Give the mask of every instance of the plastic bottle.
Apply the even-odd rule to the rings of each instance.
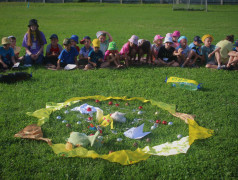
[[[165,82],[169,84],[171,84],[172,87],[176,87],[189,90],[193,90],[194,91],[198,89],[201,89],[201,82],[199,85],[196,81],[187,79],[174,77],[170,77],[168,80],[167,76]]]
[[[196,84],[184,82],[177,82],[175,83],[176,82],[172,83],[172,87],[176,87],[189,90],[193,90],[194,91],[201,88],[201,84],[196,85]]]

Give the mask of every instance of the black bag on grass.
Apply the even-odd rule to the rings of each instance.
[[[28,80],[32,77],[32,76],[33,75],[25,72],[17,72],[15,73],[10,73],[6,75],[0,74],[0,82],[3,83],[14,83],[19,81]]]

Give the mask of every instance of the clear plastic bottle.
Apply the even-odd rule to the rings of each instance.
[[[193,90],[194,91],[201,88],[201,84],[196,85],[196,84],[184,82],[174,82],[173,84],[172,82],[172,87],[176,87],[189,90]]]
[[[169,80],[166,76],[165,82],[169,84],[171,84],[172,87],[176,87],[184,89],[196,91],[195,90],[201,89],[201,82],[199,85],[196,81],[182,78],[174,77],[170,77]]]

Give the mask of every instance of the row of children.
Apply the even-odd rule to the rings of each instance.
[[[214,68],[218,69],[225,68],[233,68],[238,62],[238,41],[234,44],[235,48],[233,48],[234,36],[232,35],[227,36],[225,40],[220,41],[216,46],[211,44],[213,40],[212,36],[208,34],[203,36],[201,40],[200,36],[195,36],[192,43],[188,45],[188,39],[184,36],[180,36],[180,31],[175,31],[172,33],[167,33],[165,37],[158,35],[155,36],[152,45],[149,40],[139,39],[137,35],[132,35],[128,42],[124,44],[120,51],[117,50],[116,44],[109,33],[104,31],[100,31],[96,33],[97,39],[94,39],[91,43],[91,38],[86,35],[79,43],[85,45],[80,49],[77,45],[79,42],[78,36],[73,35],[68,39],[64,39],[63,43],[64,49],[62,47],[58,42],[58,37],[55,33],[50,36],[51,43],[47,46],[45,58],[43,54],[44,45],[47,44],[45,36],[39,29],[39,26],[37,20],[31,19],[28,26],[28,30],[24,37],[22,45],[25,49],[26,53],[24,57],[19,57],[20,48],[16,46],[16,38],[12,36],[2,38],[2,47],[0,47],[0,68],[6,69],[11,67],[18,61],[24,61],[25,66],[30,66],[33,64],[41,64],[46,63],[47,68],[52,69],[60,69],[68,64],[75,64],[77,68],[80,65],[85,65],[84,69],[87,70],[96,67],[107,67],[113,64],[118,68],[122,67],[121,62],[123,62],[126,67],[135,62],[144,62],[160,66],[187,67],[185,66],[192,67],[205,65],[208,68]],[[108,35],[109,39],[105,39]],[[93,47],[90,46],[92,42]],[[202,41],[204,44],[202,47]]]

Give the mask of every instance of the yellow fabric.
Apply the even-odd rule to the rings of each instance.
[[[51,147],[55,153],[61,156],[70,157],[76,157],[93,158],[93,159],[97,158],[101,158],[107,160],[111,162],[117,162],[123,165],[127,165],[136,163],[140,161],[148,159],[150,156],[150,154],[145,153],[139,148],[134,151],[126,150],[124,150],[113,152],[109,154],[100,155],[94,151],[92,150],[87,150],[86,148],[80,147],[74,148],[73,150],[69,151],[68,152],[65,148],[65,144],[53,144]]]
[[[204,139],[212,136],[214,132],[214,130],[208,129],[205,128],[198,125],[195,121],[196,120],[188,119],[189,129],[189,145],[190,145],[197,139]]]
[[[214,39],[212,35],[208,34],[207,34],[203,36],[202,39],[203,44],[206,38],[211,38],[211,42],[213,42]]]
[[[103,117],[102,121],[101,126],[105,127],[111,124],[111,129],[115,129],[113,127],[113,120],[110,115],[109,113],[108,115],[104,116]]]
[[[27,115],[36,117],[37,119],[38,117],[38,121],[37,125],[40,126],[44,124],[44,123],[49,121],[50,114],[55,111],[59,110],[64,107],[67,106],[69,106],[73,104],[79,102],[77,101],[73,101],[69,102],[59,103],[50,102],[46,104],[46,108],[41,109],[37,110],[34,112],[27,112]]]
[[[194,80],[191,80],[177,77],[170,77],[167,79],[167,83],[171,83],[169,82],[173,83],[178,82],[184,82],[193,84],[198,85],[199,83]]]
[[[110,154],[105,155],[98,155],[95,151],[91,150],[87,150],[86,148],[80,147],[75,148],[69,151],[65,149],[65,144],[53,144],[51,147],[55,153],[61,156],[72,157],[82,157],[101,158],[107,160],[111,162],[117,162],[123,165],[127,165],[131,164],[136,163],[142,160],[146,160],[151,155],[148,153],[159,155],[162,153],[154,152],[154,148],[157,146],[152,147],[146,146],[148,147],[144,147],[149,150],[145,152],[139,148],[135,151],[125,150],[117,151]],[[60,109],[66,106],[69,106],[80,101],[90,99],[97,99],[103,101],[112,99],[121,100],[127,101],[138,100],[145,103],[151,102],[151,104],[166,110],[175,116],[176,111],[175,110],[175,105],[170,105],[162,102],[158,102],[153,100],[147,100],[143,98],[139,97],[135,97],[127,99],[127,97],[108,97],[97,95],[96,96],[76,97],[72,98],[68,100],[63,103],[55,103],[51,102],[46,104],[46,108],[42,109],[36,111],[31,113],[27,113],[27,114],[38,118],[38,126],[42,125],[49,120],[50,114],[55,111]],[[189,125],[189,146],[197,139],[203,139],[212,136],[214,131],[209,129],[204,128],[198,125],[193,119],[189,119],[190,116],[185,116],[183,115],[181,119],[186,119],[186,121]],[[105,117],[105,120],[99,120],[103,125],[108,126],[111,122],[111,128],[113,128],[113,122],[112,120],[104,122],[106,120],[110,118],[110,115],[104,116],[102,112],[99,117]],[[187,151],[187,146],[185,147],[186,144],[182,144],[185,148],[180,150],[178,147],[170,147],[170,151],[174,154],[178,152],[179,153]],[[157,149],[162,147],[158,145]]]

